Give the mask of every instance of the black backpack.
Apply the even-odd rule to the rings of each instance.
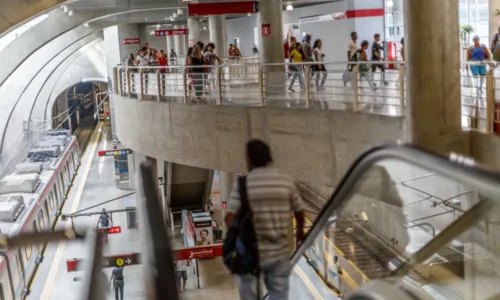
[[[241,206],[232,225],[228,230],[223,246],[223,262],[232,274],[249,274],[259,277],[260,273],[259,260],[259,254],[255,230],[253,220],[253,214],[249,204],[247,189],[246,177],[243,176],[238,178],[239,193],[241,200]]]

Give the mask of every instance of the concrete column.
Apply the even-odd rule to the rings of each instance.
[[[167,49],[166,53],[169,55],[171,51],[171,49],[174,49],[175,52],[175,47],[174,36],[166,36]]]
[[[405,4],[405,22],[406,26],[405,43],[407,67],[407,101],[408,109],[406,139],[412,143],[439,153],[447,153],[451,151],[462,153],[467,152],[467,144],[461,129],[461,109],[460,54],[458,8],[458,1],[454,0],[437,1],[433,0],[421,0],[417,1],[407,0]]]
[[[489,21],[490,19],[489,26],[489,40],[487,41],[481,41],[484,43],[488,46],[491,44],[491,39],[493,38],[494,34],[498,32],[498,28],[500,25],[500,19],[496,14],[496,10],[500,8],[500,0],[489,0],[489,16],[490,14]]]
[[[226,50],[227,46],[226,35],[226,24],[225,15],[210,15],[209,18],[209,26],[210,42],[214,43],[216,48],[215,52],[222,58],[227,56],[227,52]]]
[[[160,197],[162,205],[164,219],[169,221],[169,217],[168,204],[166,200],[166,183],[165,166],[166,162],[162,160],[157,160],[157,164],[158,178],[162,177],[162,183],[159,187]],[[166,224],[168,225],[168,221]]]
[[[234,181],[234,173],[230,172],[223,171],[219,171],[220,200],[222,204],[222,202],[226,202],[229,200],[230,194],[232,190]],[[223,220],[225,216],[224,211],[222,211],[221,220],[222,221],[218,224],[222,224],[224,235],[224,237],[227,232],[227,229],[224,221]]]
[[[174,38],[174,50],[178,56],[181,55],[185,55],[186,53],[185,36],[180,35],[176,35],[172,38]],[[174,26],[174,29],[180,29],[185,28],[184,25],[178,25]]]
[[[259,49],[260,63],[284,63],[283,42],[282,7],[282,0],[275,0],[271,1],[259,1],[259,12],[257,18],[257,23],[259,39]],[[282,66],[275,66],[271,67],[267,66],[263,71],[266,76],[266,80],[267,84],[266,89],[267,93],[283,93],[286,83],[285,68]],[[265,36],[262,35],[262,30],[263,26],[270,26],[270,34]]]
[[[193,41],[195,43],[199,41],[200,39],[200,26],[199,19],[197,18],[188,18],[187,22],[188,26],[189,33],[188,36],[188,46],[191,46],[191,42],[189,41]]]

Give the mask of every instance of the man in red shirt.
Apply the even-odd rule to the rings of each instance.
[[[235,45],[231,44],[229,46],[228,52],[228,56],[230,57],[234,56],[233,54],[234,46]]]

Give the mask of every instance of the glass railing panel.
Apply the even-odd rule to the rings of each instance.
[[[432,240],[439,237],[452,224],[461,218],[468,218],[468,212],[474,210],[487,199],[478,186],[452,178],[434,167],[424,168],[404,161],[392,159],[385,159],[372,165],[359,176],[350,193],[340,208],[330,214],[327,224],[304,253],[304,257],[328,286],[336,293],[347,294],[373,280],[390,276],[393,272],[419,252]],[[497,258],[497,241],[500,241],[500,228],[492,217],[486,218],[477,214],[478,221],[484,219],[473,227],[469,226],[466,233],[457,232],[449,242],[444,244],[436,251],[414,266],[403,278],[403,282],[408,288],[415,289],[433,299],[485,299],[500,292],[494,285],[485,292],[488,286],[499,279],[498,272],[500,265]]]

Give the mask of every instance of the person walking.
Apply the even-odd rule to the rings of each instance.
[[[202,53],[199,44],[196,44],[193,48],[192,54],[188,58],[188,64],[195,92],[195,95],[198,102],[201,102],[201,97],[203,93],[203,79],[205,71],[205,67],[206,63],[205,58]]]
[[[366,51],[369,46],[369,42],[366,40],[362,41],[360,49],[356,50],[350,61],[365,62],[367,63],[362,63],[358,64],[359,75],[360,79],[365,79],[373,91],[379,90],[377,86],[373,81],[373,72],[371,72]],[[356,65],[351,65],[350,70],[352,73],[352,68]]]
[[[351,58],[358,49],[357,42],[358,37],[357,32],[351,32],[351,39],[348,43],[347,48],[347,60],[350,61],[351,59]]]
[[[207,46],[207,51],[204,53],[206,64],[213,67],[208,68],[207,81],[209,88],[216,88],[216,77],[217,79],[216,73],[217,71],[215,67],[216,63],[216,62],[220,65],[222,62],[219,56],[214,52],[215,48],[215,44],[211,42]]]
[[[123,266],[116,266],[112,271],[109,284],[112,285],[114,292],[115,296],[115,300],[124,300],[124,281],[123,270]]]
[[[384,59],[382,52],[383,54],[383,46],[381,45],[380,38],[380,34],[376,33],[374,36],[374,41],[372,45],[372,61],[383,61]],[[380,69],[381,73],[381,78],[380,82],[388,86],[389,82],[385,80],[385,64],[381,63],[377,64],[373,63],[375,64],[372,64],[372,68],[373,76],[375,73],[377,68]]]
[[[170,56],[171,65],[177,65],[177,55],[175,51],[173,50],[175,49],[171,49]]]
[[[148,66],[149,64],[148,59],[147,61],[148,48],[144,47],[139,51],[139,52],[137,56],[136,55],[135,64],[137,66]]]
[[[494,61],[499,62],[500,62],[500,27],[498,27],[498,32],[493,36],[490,49],[493,54],[493,57]]]
[[[249,172],[243,179],[235,182],[228,201],[227,213],[225,217],[226,226],[231,229],[243,202],[248,203],[252,213],[257,243],[260,271],[264,279],[270,300],[287,300],[289,296],[289,277],[291,273],[290,258],[290,251],[288,238],[292,212],[296,221],[296,241],[298,246],[304,238],[304,214],[302,206],[302,201],[294,180],[290,177],[281,173],[273,167],[273,161],[269,145],[262,141],[254,139],[246,143],[246,159]],[[256,277],[250,274],[238,274],[237,279],[239,287],[240,300],[251,300],[258,299],[255,289],[258,283]],[[241,197],[239,183],[246,185],[246,193]]]
[[[318,63],[313,66],[314,68],[314,72],[316,76],[316,87],[318,91],[320,91],[324,90],[324,85],[326,81],[327,76],[327,72],[324,63],[323,65],[325,55],[322,51],[322,41],[321,39],[317,39],[314,43],[313,48],[314,60]],[[320,81],[320,77],[322,77],[321,80],[321,84],[319,83]]]
[[[473,37],[473,45],[468,48],[467,53],[467,61],[478,62],[482,62],[486,60],[490,60],[491,58],[490,54],[486,46],[480,43],[480,39],[477,35]],[[475,77],[476,81],[479,81],[479,84],[476,84],[479,93],[482,93],[482,89],[484,84],[487,69],[485,64],[476,64],[469,66],[473,77]]]
[[[291,69],[292,67],[293,74],[288,90],[292,92],[296,92],[293,88],[296,79],[298,79],[301,88],[301,92],[305,92],[305,86],[302,69],[302,65],[296,65],[296,63],[300,63],[304,61],[305,54],[304,53],[302,49],[302,45],[298,42],[295,49],[291,51],[290,55],[292,64],[291,65]]]
[[[179,292],[186,291],[187,275],[187,271],[190,264],[189,260],[180,260],[175,263],[177,285]]]
[[[134,66],[135,58],[134,59],[134,54],[132,53],[131,52],[127,61],[127,66]]]

